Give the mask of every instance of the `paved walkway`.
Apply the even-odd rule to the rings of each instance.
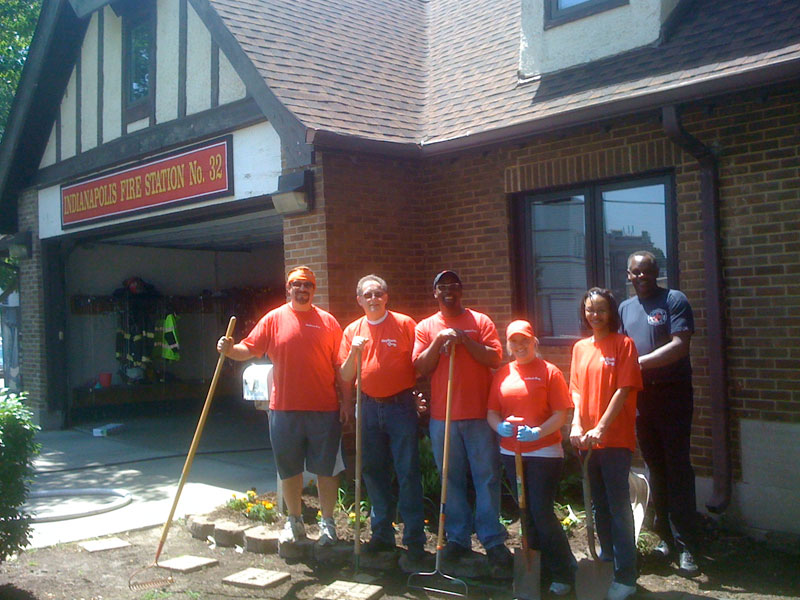
[[[40,432],[37,437],[43,448],[35,463],[37,472],[31,489],[50,495],[77,489],[100,488],[123,490],[130,494],[131,502],[125,506],[100,514],[33,524],[31,547],[42,547],[162,524],[168,516],[202,407],[160,417],[115,418],[81,425],[69,430]],[[223,504],[236,492],[240,494],[253,486],[260,492],[276,490],[276,473],[268,439],[266,413],[254,410],[240,402],[212,406],[187,482],[183,489],[175,517],[206,513]],[[39,518],[56,518],[98,510],[123,501],[118,495],[98,496],[59,496],[30,499],[27,510]],[[92,428],[114,422],[123,422],[125,429],[107,437],[94,437]]]

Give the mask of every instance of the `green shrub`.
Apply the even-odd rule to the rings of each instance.
[[[0,563],[9,555],[17,552],[28,544],[30,525],[29,517],[23,513],[21,509],[26,500],[33,473],[33,458],[38,454],[39,446],[35,441],[35,433],[39,428],[32,423],[32,414],[23,403],[25,393],[19,394],[12,393],[3,388],[0,392]]]

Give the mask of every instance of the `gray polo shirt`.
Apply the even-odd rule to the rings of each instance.
[[[657,292],[645,300],[635,296],[622,302],[619,307],[621,326],[621,332],[632,338],[640,356],[647,354],[671,341],[673,334],[681,332],[694,332],[694,323],[692,309],[685,295],[678,290],[657,288]],[[691,380],[692,373],[689,355],[673,363],[653,369],[645,369],[642,373],[645,385],[687,380]]]

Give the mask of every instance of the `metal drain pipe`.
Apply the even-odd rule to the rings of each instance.
[[[709,379],[710,383],[713,487],[712,496],[705,506],[710,512],[720,513],[727,508],[731,500],[732,480],[730,442],[730,426],[725,349],[726,334],[720,238],[718,163],[713,151],[683,129],[676,106],[667,106],[662,108],[662,125],[668,137],[697,160],[700,168],[700,185],[704,263],[705,267]]]

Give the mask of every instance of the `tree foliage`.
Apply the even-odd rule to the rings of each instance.
[[[34,472],[33,461],[40,448],[35,438],[38,427],[33,423],[31,411],[24,405],[26,393],[14,394],[3,388],[0,392],[0,561],[24,548],[29,543],[30,519],[23,509],[27,497]]]
[[[41,0],[0,0],[0,138],[3,135],[6,123],[35,28],[41,5]]]

